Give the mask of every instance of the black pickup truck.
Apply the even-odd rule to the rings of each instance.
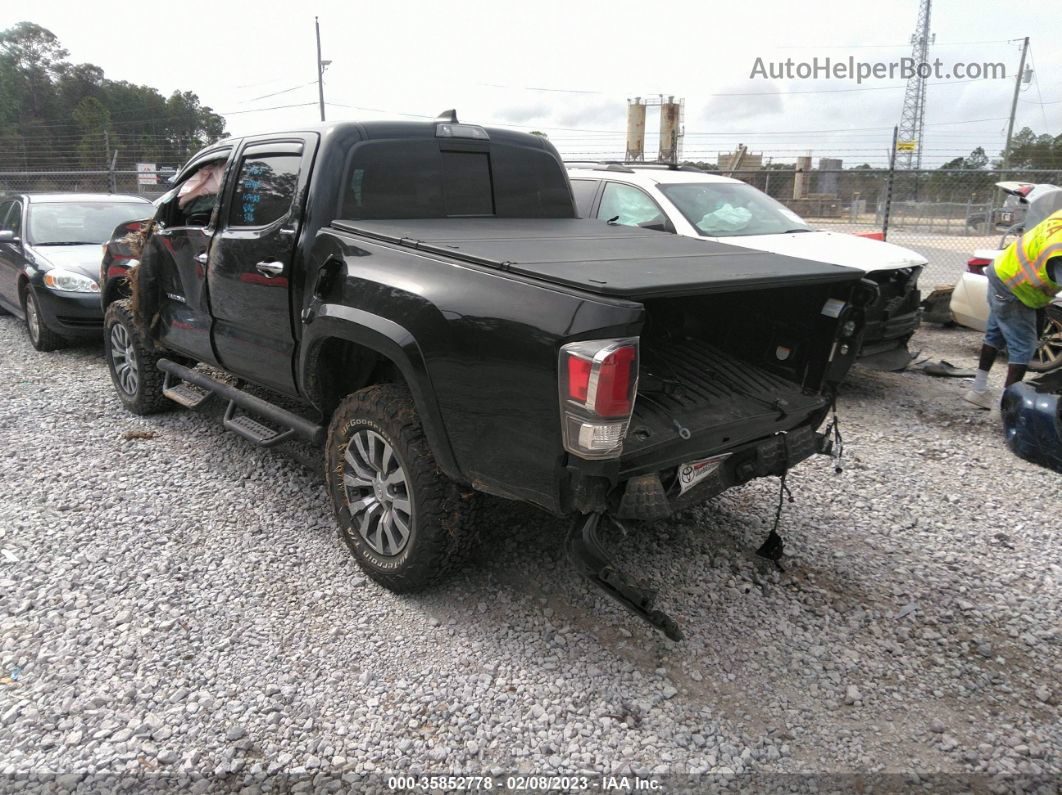
[[[295,437],[323,444],[327,482],[342,537],[369,576],[397,592],[435,583],[469,543],[469,501],[475,490],[529,503],[573,520],[567,550],[584,575],[672,637],[680,636],[674,622],[651,607],[653,594],[616,572],[594,536],[600,520],[656,520],[758,476],[779,475],[814,452],[829,452],[829,439],[816,431],[830,410],[832,387],[843,378],[859,348],[862,308],[875,294],[856,270],[577,218],[570,185],[557,151],[540,136],[458,123],[452,112],[433,122],[343,123],[221,141],[191,159],[134,243],[137,264],[127,274],[116,258],[104,263],[105,345],[115,389],[128,410],[145,415],[178,404],[193,408],[215,395],[226,401],[225,426],[264,447]],[[258,387],[254,396],[217,370]],[[122,279],[132,282],[132,299],[123,297]],[[293,398],[308,410],[292,413]]]

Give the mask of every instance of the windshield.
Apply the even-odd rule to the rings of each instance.
[[[796,214],[777,201],[752,186],[742,183],[721,183],[691,183],[659,184],[659,188],[701,235],[715,237],[778,234],[793,231],[812,231],[810,226]]]
[[[35,245],[46,245],[88,243],[100,244],[108,241],[117,225],[131,221],[152,217],[154,209],[149,202],[54,202],[29,204],[27,241]]]

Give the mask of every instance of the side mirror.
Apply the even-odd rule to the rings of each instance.
[[[0,230],[0,243],[5,243],[15,245],[19,245],[21,242],[20,238],[11,230]]]

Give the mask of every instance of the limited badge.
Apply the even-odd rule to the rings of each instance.
[[[697,460],[680,465],[678,469],[678,476],[680,487],[680,495],[684,493],[713,473],[717,471],[723,461],[731,455],[730,453]]]

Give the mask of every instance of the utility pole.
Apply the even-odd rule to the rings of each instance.
[[[320,28],[318,19],[315,15],[315,24],[316,40],[319,99],[320,121],[325,122],[325,105],[323,89],[323,74],[326,65],[321,56],[321,49]]]
[[[1025,37],[1022,46],[1019,69],[1016,77],[1008,126],[1005,147],[1003,154],[1001,166],[1001,181],[1005,180],[1009,161],[1012,137],[1016,113],[1017,102],[1019,97],[1020,87],[1024,77],[1026,59],[1029,42],[1029,37]]]

